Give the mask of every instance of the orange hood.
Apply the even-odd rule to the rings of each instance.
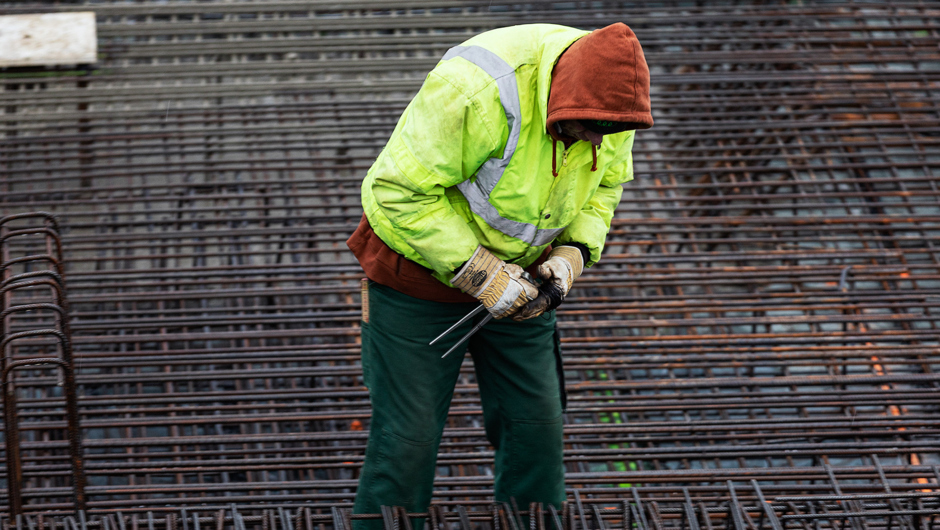
[[[596,30],[575,41],[561,56],[554,67],[547,110],[547,132],[556,140],[573,140],[557,133],[553,124],[560,121],[587,119],[634,123],[637,129],[646,129],[652,127],[653,121],[650,110],[650,73],[640,43],[631,29],[623,23],[616,23],[604,28]]]

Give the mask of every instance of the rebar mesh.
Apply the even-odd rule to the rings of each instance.
[[[58,214],[63,231],[90,510],[100,515],[122,510],[138,524],[150,524],[143,513],[155,509],[159,528],[183,524],[182,506],[237,527],[234,505],[260,526],[282,506],[296,525],[335,524],[331,507],[349,507],[363,457],[370,409],[359,366],[359,267],[343,243],[360,218],[359,183],[424,77],[448,48],[479,32],[508,24],[547,22],[588,28],[624,20],[640,37],[651,69],[655,128],[638,133],[634,155],[637,178],[626,185],[602,261],[583,276],[559,313],[570,398],[565,428],[567,483],[587,504],[562,516],[599,530],[593,506],[615,526],[635,524],[622,516],[640,501],[643,527],[772,527],[767,505],[787,528],[855,528],[932,525],[937,507],[940,256],[939,155],[940,9],[932,2],[552,2],[519,4],[437,1],[101,1],[0,4],[0,13],[95,10],[102,58],[95,65],[0,70],[0,185],[2,214],[44,210]],[[491,521],[492,451],[485,440],[477,391],[469,359],[462,370],[441,448],[434,502],[457,524],[456,504],[470,508],[473,521]],[[69,511],[69,462],[55,433],[64,429],[53,373],[46,371],[18,379],[26,510],[31,514]],[[35,242],[13,239],[11,256],[29,254]],[[43,317],[20,315],[9,329],[24,329]]]

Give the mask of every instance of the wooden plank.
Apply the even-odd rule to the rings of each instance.
[[[96,21],[94,12],[78,12],[74,13],[56,13],[0,16],[0,67],[75,64],[96,63],[97,53]]]

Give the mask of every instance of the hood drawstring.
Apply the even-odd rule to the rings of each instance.
[[[557,141],[553,137],[552,144],[553,149],[552,156],[552,173],[553,177],[557,177],[558,175],[556,158],[557,146]]]
[[[558,177],[559,174],[557,168],[557,140],[553,138],[552,141],[552,173],[553,177]],[[591,172],[597,172],[597,146],[592,143],[592,163]]]

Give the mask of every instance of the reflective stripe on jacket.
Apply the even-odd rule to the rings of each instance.
[[[469,259],[479,243],[504,260],[526,267],[534,261],[549,243],[580,242],[590,249],[589,266],[599,259],[613,214],[622,194],[621,184],[632,179],[632,131],[605,136],[597,151],[597,171],[592,171],[591,144],[580,140],[556,155],[561,161],[557,178],[552,175],[553,140],[546,132],[546,112],[552,69],[563,50],[587,32],[562,26],[539,24],[504,28],[483,33],[448,51],[426,79],[423,86],[405,110],[387,144],[367,174],[362,187],[363,208],[373,229],[390,247],[407,258],[434,271],[435,276],[447,284],[455,268]]]

